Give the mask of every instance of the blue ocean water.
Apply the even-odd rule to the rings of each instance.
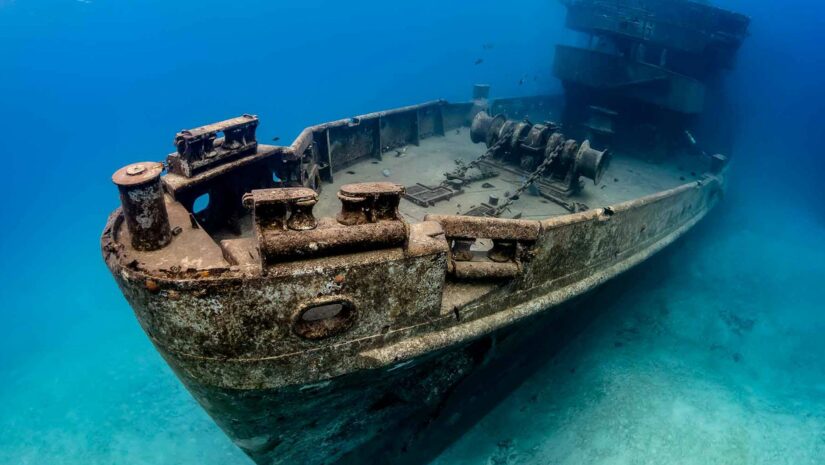
[[[191,2],[72,0],[0,0],[0,126],[5,132],[0,151],[5,178],[0,185],[0,257],[0,463],[6,464],[249,464],[201,410],[150,345],[100,259],[98,239],[106,217],[119,201],[109,176],[117,168],[135,160],[160,160],[170,149],[175,131],[246,112],[261,116],[260,136],[290,139],[307,124],[433,99],[466,100],[472,83],[490,83],[496,97],[560,91],[550,71],[554,43],[571,39],[563,24],[563,7],[554,0],[419,2]],[[783,2],[728,0],[717,3],[752,16],[751,34],[726,85],[735,105],[737,143],[730,187],[724,204],[692,233],[634,273],[634,278],[587,330],[438,458],[436,464],[651,463],[816,464],[825,462],[825,314],[821,294],[825,279],[825,211],[821,151],[825,104],[822,76],[825,71],[825,6],[813,0]],[[522,75],[539,77],[520,84]]]

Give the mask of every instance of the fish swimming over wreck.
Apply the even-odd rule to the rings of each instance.
[[[720,135],[704,135],[691,126],[704,109],[705,72],[728,67],[749,26],[746,17],[694,2],[650,1],[630,13],[626,1],[570,0],[567,26],[594,36],[587,48],[558,46],[553,73],[564,82],[566,95],[490,99],[490,86],[477,85],[469,102],[439,100],[308,126],[287,147],[257,143],[258,116],[247,114],[175,134],[175,150],[162,162],[140,162],[123,167],[113,175],[122,204],[108,219],[101,240],[103,257],[146,334],[189,391],[233,441],[258,464],[416,463],[428,447],[445,439],[444,429],[460,430],[462,413],[504,380],[515,382],[514,361],[531,355],[549,320],[583,301],[590,292],[669,245],[702,219],[722,199],[728,167],[726,155],[700,153],[683,143],[685,131],[711,149]],[[677,14],[693,18],[682,36],[666,34]],[[702,71],[687,66],[705,60]]]

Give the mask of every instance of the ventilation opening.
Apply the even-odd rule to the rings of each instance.
[[[356,313],[353,305],[347,301],[336,301],[308,307],[299,312],[294,324],[294,332],[299,336],[305,339],[314,340],[318,340],[330,337],[347,331],[355,321]]]
[[[205,193],[195,199],[192,210],[194,214],[199,214],[205,211],[209,207],[210,201],[210,197],[208,193]]]

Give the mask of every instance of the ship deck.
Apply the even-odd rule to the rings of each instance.
[[[336,195],[342,185],[361,182],[389,181],[409,187],[418,183],[434,187],[445,179],[444,173],[453,170],[457,159],[468,163],[486,152],[486,145],[471,143],[468,127],[448,131],[443,137],[432,137],[421,140],[419,145],[409,145],[385,152],[380,159],[364,157],[335,172],[331,183],[324,182],[314,212],[317,217],[335,217],[341,207]],[[664,160],[645,159],[641,154],[615,153],[598,186],[586,179],[582,190],[568,199],[570,203],[580,203],[591,209],[612,205],[666,190],[696,179],[708,167],[699,157],[684,155],[672,155]],[[483,203],[489,204],[490,195],[498,196],[499,203],[505,202],[507,195],[516,191],[527,176],[514,170],[501,170],[496,177],[474,182],[463,187],[463,193],[425,208],[403,198],[398,210],[409,223],[421,222],[427,214],[464,214]],[[502,214],[502,218],[540,219],[572,213],[569,209],[537,194],[534,190],[528,189]],[[250,238],[254,235],[251,213],[239,218],[241,237]],[[239,238],[235,232],[225,229],[210,232],[216,242]]]
[[[335,196],[341,186],[350,183],[372,181],[389,181],[408,186],[418,183],[433,186],[444,180],[444,173],[455,168],[456,159],[468,162],[479,157],[486,149],[483,144],[474,144],[470,140],[467,127],[450,131],[443,137],[433,137],[422,140],[418,146],[410,145],[399,149],[400,156],[394,149],[384,153],[381,160],[364,158],[334,174],[334,183],[325,183],[315,210],[316,215],[333,217],[341,207]],[[695,179],[697,174],[707,169],[697,157],[682,156],[658,162],[627,154],[614,153],[611,163],[598,185],[586,179],[584,190],[570,197],[570,201],[580,203],[592,208],[610,205],[662,191]],[[408,222],[421,222],[426,214],[463,214],[482,203],[487,203],[491,195],[497,196],[500,202],[505,202],[506,193],[513,193],[523,182],[524,176],[508,171],[503,171],[496,177],[472,183],[465,187],[462,194],[428,207],[422,207],[405,199],[401,200],[400,211]],[[501,217],[538,219],[571,213],[562,206],[533,193],[528,189]],[[483,185],[493,185],[486,189]]]

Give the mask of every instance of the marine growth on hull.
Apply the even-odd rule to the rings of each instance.
[[[631,146],[609,147],[603,136],[599,149],[588,139],[567,137],[566,128],[552,120],[564,111],[561,97],[544,96],[488,100],[489,87],[476,85],[472,101],[458,104],[436,101],[344,119],[306,128],[290,146],[274,146],[257,143],[257,116],[247,115],[181,132],[174,137],[176,149],[163,163],[137,163],[119,170],[113,178],[121,191],[123,223],[114,225],[119,251],[132,258],[135,267],[175,279],[241,276],[273,276],[288,263],[372,251],[402,249],[408,256],[436,254],[446,246],[448,282],[438,288],[440,314],[446,314],[521,275],[542,229],[538,221],[579,212],[612,212],[611,206],[635,200],[691,182],[702,183],[702,173],[722,171],[726,157],[700,155],[687,143],[665,155]],[[348,330],[357,313],[347,299],[316,302],[335,318],[318,311],[293,325],[293,332],[308,340],[325,338]]]
[[[118,170],[112,177],[120,192],[121,207],[110,216],[101,241],[104,259],[148,336],[196,398],[230,436],[258,463],[318,463],[318,444],[323,444],[323,463],[342,463],[358,451],[383,451],[384,426],[413,419],[426,425],[460,383],[488,365],[509,334],[525,335],[540,328],[528,327],[674,242],[718,203],[724,190],[727,158],[714,152],[730,145],[725,128],[703,126],[700,114],[720,103],[704,97],[718,71],[728,66],[747,29],[747,18],[693,2],[593,0],[567,0],[569,26],[582,34],[580,46],[558,46],[553,70],[564,86],[565,94],[491,99],[489,85],[475,85],[471,101],[455,103],[439,100],[308,126],[287,146],[258,143],[258,116],[244,115],[175,134],[174,151],[161,162],[136,163]],[[319,419],[313,409],[335,403],[337,415]],[[684,18],[694,27],[667,33]]]

